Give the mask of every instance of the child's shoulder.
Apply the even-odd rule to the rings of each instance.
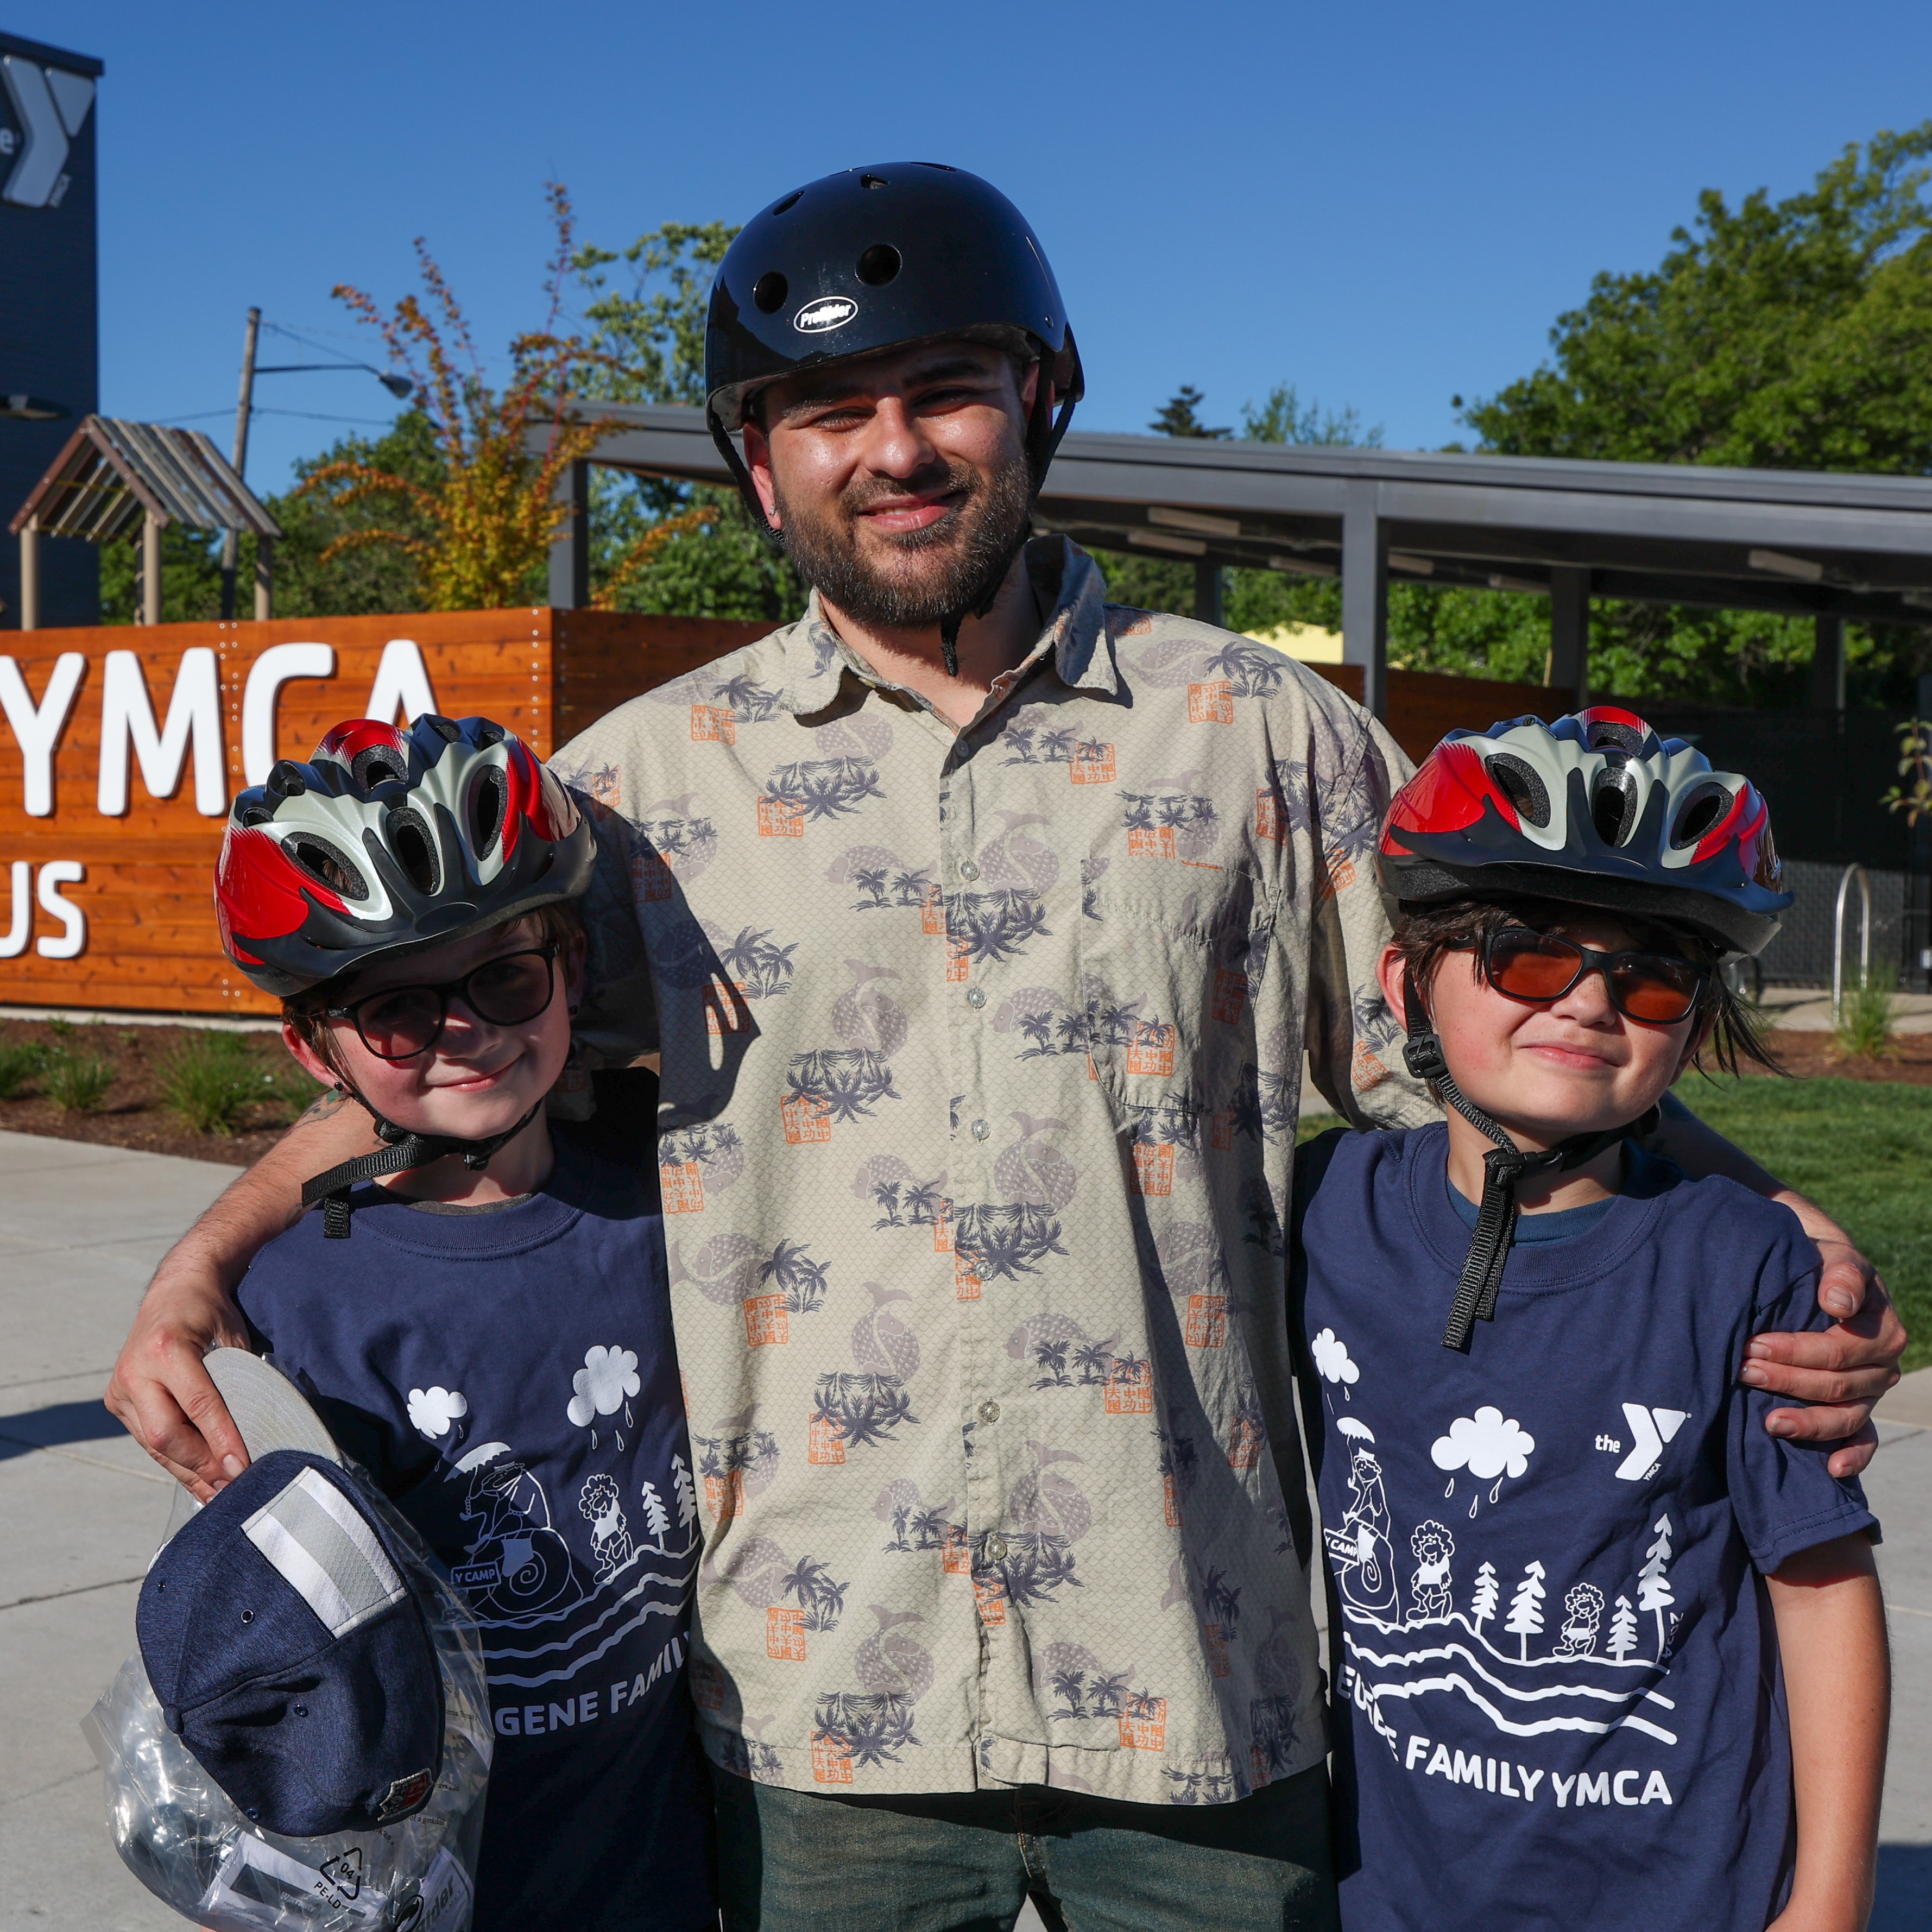
[[[1298,1201],[1304,1206],[1324,1188],[1376,1184],[1377,1179],[1400,1170],[1447,1138],[1447,1128],[1439,1122],[1413,1128],[1358,1130],[1340,1125],[1313,1136],[1296,1149],[1294,1180]]]
[[[583,1126],[554,1121],[551,1127],[555,1165],[545,1190],[599,1220],[622,1222],[646,1220],[658,1216],[662,1211],[658,1172],[651,1160],[638,1158],[634,1150]]]
[[[1757,1284],[1756,1300],[1768,1300],[1816,1270],[1816,1250],[1792,1210],[1723,1175],[1691,1176],[1669,1159],[1631,1144],[1622,1192],[1628,1197],[1657,1202],[1660,1211],[1652,1226],[1648,1240],[1680,1258],[1684,1268],[1706,1280],[1748,1276]]]

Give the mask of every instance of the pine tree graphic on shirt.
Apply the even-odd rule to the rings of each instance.
[[[1493,1564],[1485,1559],[1480,1567],[1475,1580],[1469,1615],[1474,1632],[1479,1636],[1482,1623],[1496,1617],[1499,1599],[1498,1584]]]
[[[1606,1645],[1606,1653],[1620,1664],[1637,1646],[1636,1618],[1628,1598],[1621,1594],[1616,1598],[1610,1635]]]
[[[1658,1660],[1661,1662],[1667,1648],[1668,1637],[1664,1611],[1676,1601],[1666,1569],[1672,1555],[1672,1527],[1667,1514],[1660,1517],[1654,1526],[1658,1539],[1646,1550],[1647,1560],[1639,1574],[1638,1612],[1656,1615],[1658,1636]]]
[[[691,1473],[682,1455],[674,1453],[672,1459],[673,1486],[675,1492],[680,1526],[688,1528],[695,1522],[698,1513],[694,1485]]]
[[[1520,1661],[1527,1662],[1527,1643],[1529,1635],[1542,1634],[1545,1623],[1539,1606],[1546,1593],[1542,1585],[1546,1572],[1540,1562],[1533,1560],[1526,1566],[1523,1578],[1514,1594],[1504,1628],[1520,1637]]]
[[[642,1504],[646,1526],[661,1545],[670,1528],[669,1515],[656,1485],[646,1478],[641,1485]]]

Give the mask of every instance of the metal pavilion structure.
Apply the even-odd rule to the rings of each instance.
[[[1195,564],[1197,615],[1217,620],[1222,571],[1230,566],[1261,567],[1341,580],[1345,662],[1360,667],[1364,702],[1380,716],[1387,709],[1387,588],[1391,580],[1482,586],[1547,596],[1552,616],[1549,682],[1582,694],[1588,688],[1588,601],[1593,596],[1678,604],[1756,609],[1812,618],[1817,628],[1810,705],[1824,711],[1844,708],[1844,622],[1932,625],[1932,479],[1252,443],[1076,432],[1062,443],[1040,501],[1036,524],[1091,546],[1141,549]],[[607,428],[593,454],[565,479],[572,512],[551,554],[550,602],[562,608],[588,602],[588,466],[592,463],[637,473],[729,485],[731,480],[695,407],[584,404]]]
[[[268,616],[270,558],[281,529],[206,435],[196,431],[88,415],[84,418],[14,516],[8,528],[20,538],[20,628],[39,628],[40,538],[44,536],[104,544],[142,527],[142,623],[160,622],[160,532],[172,522],[203,531],[249,532],[258,538],[255,615]]]

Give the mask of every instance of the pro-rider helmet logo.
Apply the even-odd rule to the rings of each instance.
[[[0,129],[0,154],[19,154],[0,190],[0,200],[27,208],[58,207],[69,182],[64,170],[70,138],[79,135],[92,104],[95,82],[89,77],[10,55],[0,58],[0,80],[22,134],[17,138],[11,129]]]
[[[802,308],[794,317],[794,327],[800,332],[814,334],[826,332],[840,328],[851,320],[858,312],[858,304],[849,297],[830,296],[818,298]]]

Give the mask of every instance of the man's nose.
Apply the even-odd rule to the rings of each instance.
[[[878,399],[862,442],[861,454],[865,466],[876,475],[907,479],[933,464],[937,453],[932,440],[902,398],[890,395]]]

